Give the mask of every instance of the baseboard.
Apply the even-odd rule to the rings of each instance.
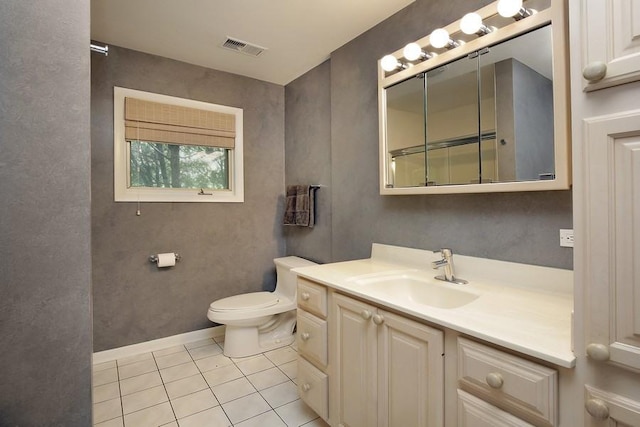
[[[144,353],[160,350],[169,347],[212,338],[224,336],[225,326],[220,325],[213,327],[158,339],[104,351],[93,353],[93,364],[98,364],[107,362]]]

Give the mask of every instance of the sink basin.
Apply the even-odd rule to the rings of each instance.
[[[421,277],[403,274],[397,275],[357,279],[353,281],[370,295],[379,297],[392,302],[408,302],[446,309],[457,308],[475,301],[480,295],[463,289],[464,285],[454,284]]]

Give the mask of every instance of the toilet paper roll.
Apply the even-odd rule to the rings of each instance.
[[[170,267],[175,266],[176,262],[176,257],[175,253],[161,253],[156,256],[158,257],[157,266],[158,268],[165,267]]]

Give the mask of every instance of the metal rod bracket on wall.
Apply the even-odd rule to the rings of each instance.
[[[104,55],[104,56],[108,56],[109,46],[107,45],[101,46],[94,44],[90,44],[90,50]]]

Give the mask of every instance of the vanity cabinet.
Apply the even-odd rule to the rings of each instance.
[[[521,425],[554,426],[558,425],[558,374],[556,370],[468,339],[458,337],[458,386],[463,390],[474,395],[491,405],[481,405],[459,393],[459,405],[463,410],[462,420],[479,416],[474,414],[477,410],[487,414],[500,413],[489,407],[492,405],[522,419],[513,424],[516,420],[511,417],[503,417],[511,422],[505,425]],[[530,424],[522,420],[528,420]]]
[[[327,288],[321,285],[299,277],[298,281],[297,302],[298,307],[296,343],[299,355],[298,362],[297,387],[301,399],[327,422],[329,418],[329,412],[328,393],[329,381],[327,372],[328,368],[327,300],[328,296]]]
[[[433,328],[344,295],[334,293],[332,299],[331,330],[335,347],[330,351],[335,355],[331,387],[332,403],[332,425],[347,427],[392,427],[399,426],[434,427],[443,426],[444,403],[443,398],[443,332]]]

